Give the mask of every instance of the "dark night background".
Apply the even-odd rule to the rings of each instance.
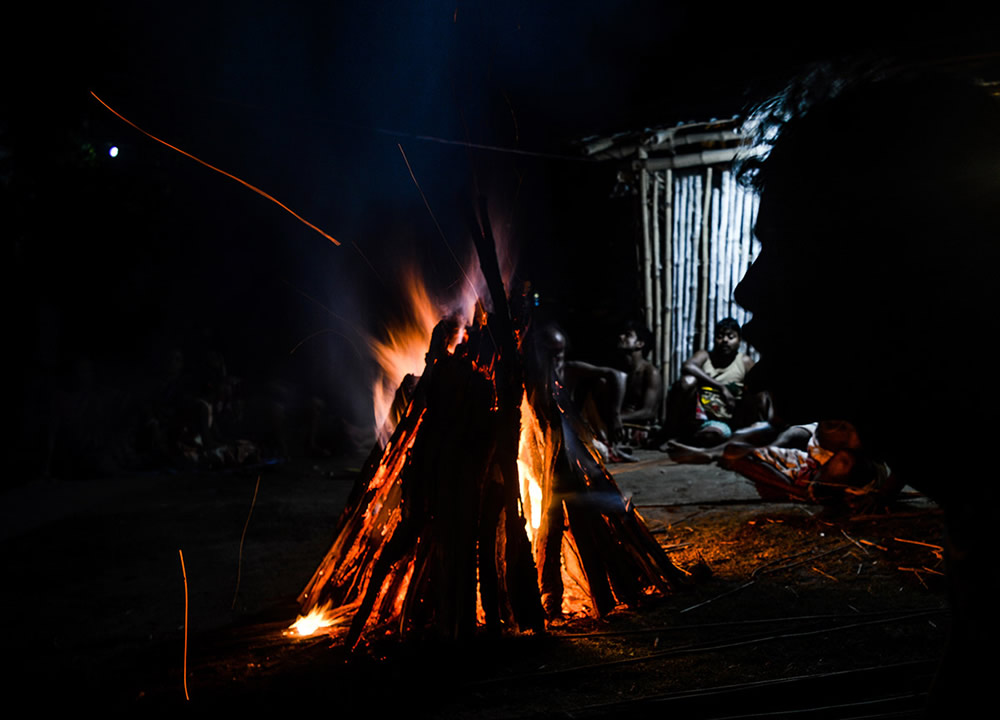
[[[574,158],[573,141],[588,135],[734,115],[768,94],[805,63],[864,50],[907,55],[970,54],[998,49],[993,18],[959,10],[898,12],[820,5],[791,14],[760,4],[739,8],[675,2],[282,2],[246,0],[192,3],[96,2],[64,11],[39,6],[8,27],[5,94],[0,119],[0,176],[7,273],[12,294],[6,354],[16,362],[8,374],[21,427],[18,483],[37,473],[43,423],[54,387],[71,388],[88,367],[97,386],[126,387],[154,374],[174,346],[196,359],[207,347],[223,352],[229,372],[259,385],[278,377],[326,400],[332,412],[358,423],[368,421],[371,365],[364,335],[378,330],[400,304],[399,271],[416,263],[433,289],[443,293],[458,281],[458,269],[420,198],[397,146],[401,144],[448,241],[461,258],[470,253],[463,213],[479,192],[489,196],[497,230],[519,250],[518,276],[532,280],[546,304],[568,327],[581,352],[596,353],[615,320],[638,311],[630,198],[610,199],[615,168]],[[337,247],[266,200],[126,126],[89,96],[91,90],[142,128],[262,188],[344,243]],[[465,147],[461,141],[535,153],[520,154]],[[115,160],[106,153],[111,143],[121,148]]]

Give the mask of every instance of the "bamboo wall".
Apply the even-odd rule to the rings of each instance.
[[[715,324],[724,317],[733,317],[742,325],[750,315],[733,301],[733,290],[759,251],[759,244],[752,232],[759,202],[756,194],[740,185],[727,165],[686,170],[641,170],[640,206],[643,210],[639,257],[642,273],[647,324],[654,333],[655,345],[651,360],[662,369],[665,387],[677,379],[683,362],[697,349],[706,349],[711,342]]]

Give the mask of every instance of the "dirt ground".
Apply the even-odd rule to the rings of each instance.
[[[646,452],[636,464],[615,466],[616,479],[676,562],[693,572],[693,587],[637,611],[619,611],[604,620],[560,623],[544,635],[478,639],[461,646],[390,647],[378,657],[351,657],[324,638],[293,639],[281,634],[297,613],[294,600],[328,547],[333,526],[357,473],[359,458],[279,465],[235,473],[150,475],[91,482],[34,484],[5,492],[2,506],[4,636],[15,667],[4,674],[9,693],[32,694],[34,707],[96,707],[123,710],[279,710],[319,708],[432,718],[603,717],[664,711],[683,718],[794,717],[917,717],[949,625],[941,553],[942,518],[936,506],[913,493],[881,517],[830,517],[817,506],[764,503],[745,479],[712,466],[677,465],[658,452]],[[188,589],[186,701],[184,677],[185,581]]]

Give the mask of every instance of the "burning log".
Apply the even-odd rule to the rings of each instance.
[[[304,610],[341,608],[340,618],[352,617],[346,642],[353,646],[369,631],[387,629],[405,636],[418,632],[457,640],[470,634],[480,622],[476,593],[478,586],[484,619],[490,628],[499,629],[505,624],[522,630],[542,628],[542,617],[530,551],[523,525],[517,506],[516,468],[513,494],[504,490],[502,437],[513,434],[515,446],[509,453],[516,462],[517,417],[501,411],[496,380],[497,353],[486,326],[469,330],[469,339],[449,355],[444,340],[454,327],[446,321],[436,328],[424,372],[416,386],[408,409],[376,463],[368,466],[339,522],[335,542],[299,599]],[[504,432],[503,423],[514,421],[513,430]]]

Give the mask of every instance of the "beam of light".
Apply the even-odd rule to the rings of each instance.
[[[250,508],[241,537],[239,548],[238,559],[237,579],[231,609],[235,608],[241,577],[242,556],[245,537],[253,511],[260,484],[260,475],[258,475],[257,481]]]
[[[279,206],[301,222],[339,246],[341,243],[323,230],[306,220],[274,197],[253,185],[230,173],[214,166],[187,152],[153,135],[126,118],[106,103],[92,91],[89,92],[96,100],[113,114],[148,137],[183,155],[192,159],[208,168],[234,180]]]
[[[184,597],[185,601],[184,616],[184,645],[182,673],[183,673],[183,685],[186,700],[190,701],[187,684],[187,665],[188,621],[188,606],[189,602],[186,572],[182,550],[179,549],[180,560],[184,585]]]
[[[111,158],[115,158],[118,156],[119,152],[119,148],[116,146],[111,146],[108,151],[108,153]]]

